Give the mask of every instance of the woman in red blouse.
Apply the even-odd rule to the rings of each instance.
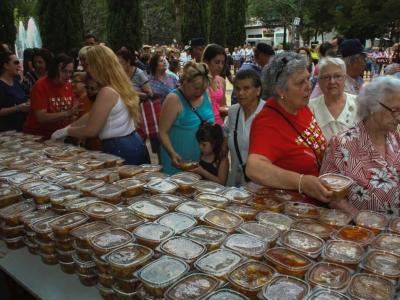
[[[246,172],[247,176],[256,183],[275,188],[295,190],[321,202],[329,202],[332,193],[324,185],[322,181],[318,178],[320,165],[326,145],[326,141],[308,105],[311,88],[306,60],[296,53],[283,52],[277,55],[265,69],[261,77],[264,89],[271,97],[267,101],[263,109],[256,117],[251,126],[249,156],[247,161]]]

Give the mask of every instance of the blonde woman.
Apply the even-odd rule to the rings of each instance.
[[[211,103],[207,92],[211,79],[207,65],[202,63],[197,63],[190,61],[184,66],[180,87],[168,94],[163,104],[160,117],[159,128],[159,137],[162,145],[160,153],[163,171],[168,174],[173,174],[180,171],[179,166],[183,160],[192,160],[199,161],[200,157],[200,153],[199,144],[196,139],[196,133],[200,125],[205,122],[214,123],[214,116]]]
[[[125,159],[125,164],[138,164],[149,163],[149,157],[147,149],[142,140],[135,130],[139,113],[138,109],[139,105],[139,101],[138,96],[133,89],[130,81],[113,51],[105,46],[98,45],[90,47],[87,51],[86,56],[87,70],[91,76],[99,85],[99,91],[91,111],[69,126],[55,132],[52,136],[53,139],[61,139],[67,136],[82,138],[93,137],[97,136],[101,139],[103,151],[112,154],[117,155]]]

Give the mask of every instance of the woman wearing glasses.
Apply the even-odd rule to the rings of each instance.
[[[312,198],[324,202],[329,202],[332,193],[324,185],[322,181],[318,178],[320,165],[326,145],[326,140],[308,105],[311,88],[306,60],[298,54],[289,52],[284,52],[275,56],[263,73],[261,77],[264,91],[273,96],[267,100],[263,109],[255,118],[251,127],[249,153],[246,166],[246,175],[254,182],[274,188],[293,190],[303,193]]]
[[[333,136],[346,130],[354,125],[358,121],[356,96],[345,92],[346,66],[342,59],[338,58],[326,57],[319,61],[319,86],[323,94],[310,100],[309,106],[323,133],[328,142]]]
[[[15,79],[18,74],[20,63],[15,54],[11,52],[3,50],[0,50],[0,131],[13,130],[21,131],[26,115],[29,110],[30,106],[27,95],[19,81]]]
[[[359,105],[358,114],[361,120],[357,124],[341,134],[332,138],[329,144],[321,169],[321,174],[328,173],[339,173],[351,177],[354,181],[345,200],[331,202],[336,206],[354,215],[360,210],[372,210],[399,215],[400,201],[399,203],[400,187],[399,173],[400,169],[400,137],[397,129],[400,122],[400,79],[390,76],[376,78],[366,85],[357,98]]]

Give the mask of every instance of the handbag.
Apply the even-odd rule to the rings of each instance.
[[[246,166],[246,164],[243,164],[243,162],[239,148],[238,140],[237,135],[238,123],[240,111],[241,107],[239,105],[239,108],[237,112],[235,124],[234,133],[234,143],[235,151],[239,161],[240,165],[241,166],[245,181],[248,182],[251,180],[247,177],[245,170]]]
[[[158,126],[158,121],[160,116],[161,108],[161,101],[158,97],[157,99],[151,100],[142,101],[140,104],[141,119],[138,125],[138,133],[142,138],[143,140],[155,138],[158,136],[159,129]]]

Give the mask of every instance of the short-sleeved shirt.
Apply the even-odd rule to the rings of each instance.
[[[66,119],[54,122],[40,123],[36,118],[34,112],[36,110],[44,110],[48,113],[56,113],[71,110],[73,105],[73,92],[71,83],[56,84],[46,76],[38,80],[32,88],[31,97],[31,109],[25,122],[23,132],[44,136],[44,138],[49,138],[53,132],[66,126],[70,123],[70,120]]]
[[[9,108],[23,103],[27,101],[27,96],[22,85],[20,84],[18,80],[14,79],[13,84],[11,86],[4,82],[5,81],[0,80],[0,110],[3,108]],[[21,131],[24,122],[27,114],[23,112],[16,112],[9,115],[0,117],[0,131],[14,130]]]
[[[326,141],[321,130],[308,106],[302,108],[294,115],[286,112],[274,98],[270,98],[266,103],[262,111],[256,116],[251,128],[249,154],[257,154],[262,155],[269,159],[274,165],[286,170],[288,170],[303,174],[318,176],[319,172],[319,163],[322,159],[324,151],[326,147]],[[273,109],[277,110],[286,117],[289,122],[296,128],[296,130],[277,112]]]
[[[136,67],[134,72],[131,78],[131,81],[136,92],[137,91],[142,91],[142,86],[148,82],[150,81],[144,72],[144,71]]]
[[[171,92],[177,87],[178,81],[173,77],[166,73],[164,77],[163,81],[157,80],[153,75],[149,76],[150,84],[155,98],[160,99],[162,103],[163,102],[166,96]]]

